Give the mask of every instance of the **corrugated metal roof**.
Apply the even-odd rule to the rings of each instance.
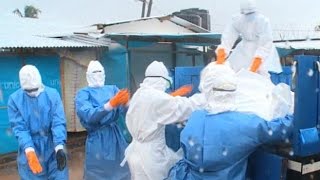
[[[79,42],[62,40],[61,39],[42,37],[30,35],[24,36],[12,36],[0,35],[0,48],[63,48],[70,47],[74,48],[87,47],[95,47],[98,45],[92,44]]]
[[[52,23],[44,21],[40,19],[25,18],[15,17],[7,16],[9,17],[0,17],[0,48],[63,48],[70,47],[74,48],[85,47],[95,47],[108,46],[109,43],[104,40],[98,40],[95,38],[90,38],[89,35],[86,39],[84,36],[80,40],[77,35],[74,35],[74,32],[91,32],[96,28],[91,26],[85,27],[73,26],[62,24]],[[68,37],[63,39],[53,37]]]
[[[42,21],[38,19],[12,17],[6,19],[3,21],[0,19],[0,30],[0,48],[48,48],[71,47],[105,47],[109,45],[110,41],[107,36],[101,37],[101,33],[95,26],[79,27],[64,25]],[[190,31],[195,33],[176,35],[178,34],[161,34],[157,35],[153,34],[146,35],[136,34],[131,34],[130,37],[133,38],[137,37],[145,39],[157,39],[168,41],[181,41],[185,42],[189,41],[196,42],[207,42],[210,38],[217,39],[217,35],[220,40],[220,35],[216,34],[213,35],[206,30],[194,24],[173,15],[169,15],[167,16],[153,17],[140,19],[129,21],[107,24],[104,26],[111,26],[117,24],[148,20],[153,19],[157,19],[161,22],[165,21],[169,21]],[[95,37],[89,35],[94,33]],[[125,35],[121,33],[118,37]],[[80,34],[73,34],[78,33]]]
[[[302,49],[309,50],[319,50],[320,48],[320,40],[309,40],[305,41],[295,41],[291,42],[287,41],[288,42],[276,42],[275,45],[277,48],[288,49],[294,49],[298,50]]]
[[[96,38],[89,35],[79,34],[78,35],[74,35],[61,38],[69,42],[73,42],[84,43],[89,45],[98,46],[109,46],[111,42],[111,39],[102,37],[98,37]]]
[[[206,33],[211,32],[199,26],[188,21],[183,19],[176,16],[171,16],[171,19],[170,20],[175,23],[184,27],[198,33]]]
[[[162,22],[165,21],[169,21],[180,26],[190,30],[196,33],[208,33],[209,31],[197,25],[183,19],[173,15],[168,15],[164,16],[159,16],[149,17],[138,19],[123,21],[111,23],[102,23],[100,24],[105,26],[104,27],[112,26],[116,25],[129,23],[141,21],[145,21],[153,19],[157,19]],[[94,24],[97,25],[99,24]],[[142,29],[143,31],[143,28]]]

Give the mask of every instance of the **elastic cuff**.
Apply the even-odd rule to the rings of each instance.
[[[110,104],[109,102],[105,104],[104,103],[104,108],[106,111],[110,111],[114,109],[113,108]]]
[[[254,59],[258,58],[262,61],[260,62],[263,62],[263,60],[262,56],[256,55],[255,54]]]
[[[35,151],[33,147],[28,147],[25,149],[25,153],[27,153],[33,151],[34,152]]]
[[[222,45],[220,45],[216,48],[215,52],[216,54],[219,49],[224,49],[226,56],[228,56],[230,51],[230,49]]]
[[[61,149],[65,148],[64,147],[61,143],[59,146],[58,144],[55,148],[55,152],[56,152]]]

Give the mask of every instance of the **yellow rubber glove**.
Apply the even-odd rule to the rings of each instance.
[[[176,97],[174,96],[185,96],[189,94],[192,90],[192,88],[193,90],[192,85],[185,85],[181,87],[176,90],[169,95]]]
[[[26,153],[27,160],[30,168],[33,173],[36,174],[41,173],[42,171],[42,167],[37,157],[35,152],[34,151],[30,151]]]
[[[121,90],[109,101],[110,105],[114,108],[120,105],[124,105],[128,103],[130,96],[129,91],[127,89],[123,89]]]
[[[219,49],[218,49],[216,53],[216,59],[217,57],[216,61],[216,64],[223,64],[225,62],[226,56],[225,49],[221,48]]]
[[[255,57],[251,65],[250,70],[250,71],[255,72],[257,72],[260,67],[262,63],[262,58],[258,57]]]

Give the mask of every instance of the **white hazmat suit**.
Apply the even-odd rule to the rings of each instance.
[[[125,155],[128,162],[132,177],[133,180],[162,180],[166,177],[170,167],[172,167],[176,162],[182,158],[182,154],[180,155],[174,152],[166,146],[165,137],[165,125],[173,123],[185,121],[194,110],[201,108],[201,106],[205,104],[205,98],[203,94],[196,94],[189,98],[178,96],[174,97],[164,92],[170,85],[168,71],[162,62],[154,61],[147,68],[145,74],[146,77],[140,87],[132,97],[126,117],[126,122],[128,129],[132,136],[132,142],[126,150]]]
[[[221,42],[216,51],[217,55],[220,49],[224,50],[226,56],[230,54],[227,60],[230,62],[232,68],[237,72],[243,68],[248,69],[255,59],[256,58],[260,58],[262,62],[257,72],[260,74],[268,76],[268,70],[277,73],[282,72],[279,56],[277,52],[273,43],[272,30],[270,23],[268,18],[256,11],[256,3],[252,0],[244,0],[240,6],[241,14],[234,16],[232,20],[232,23],[228,25],[222,35]],[[239,36],[243,39],[239,42],[231,54],[230,53],[231,50]]]

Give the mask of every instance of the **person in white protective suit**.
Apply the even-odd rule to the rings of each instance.
[[[147,68],[145,72],[145,79],[131,99],[129,108],[126,117],[126,124],[132,136],[132,142],[126,150],[125,154],[131,173],[131,178],[134,180],[162,180],[166,177],[170,167],[175,163],[182,158],[182,154],[176,153],[166,146],[165,137],[165,125],[173,123],[185,121],[193,111],[201,108],[205,103],[205,96],[202,94],[196,94],[188,98],[181,96],[192,90],[190,89],[186,91],[185,88],[179,89],[172,94],[168,94],[164,91],[169,87],[171,82],[168,71],[162,62],[154,61]]]
[[[222,64],[226,59],[230,62],[232,68],[237,72],[243,68],[263,75],[269,77],[268,70],[277,73],[282,72],[279,56],[277,52],[273,43],[272,30],[269,19],[257,11],[256,4],[254,0],[243,0],[240,5],[241,14],[234,16],[231,23],[227,26],[222,35],[221,44],[217,47],[216,52],[216,64]],[[237,45],[230,55],[231,49],[240,35],[241,41]],[[227,57],[230,54],[228,58]]]

